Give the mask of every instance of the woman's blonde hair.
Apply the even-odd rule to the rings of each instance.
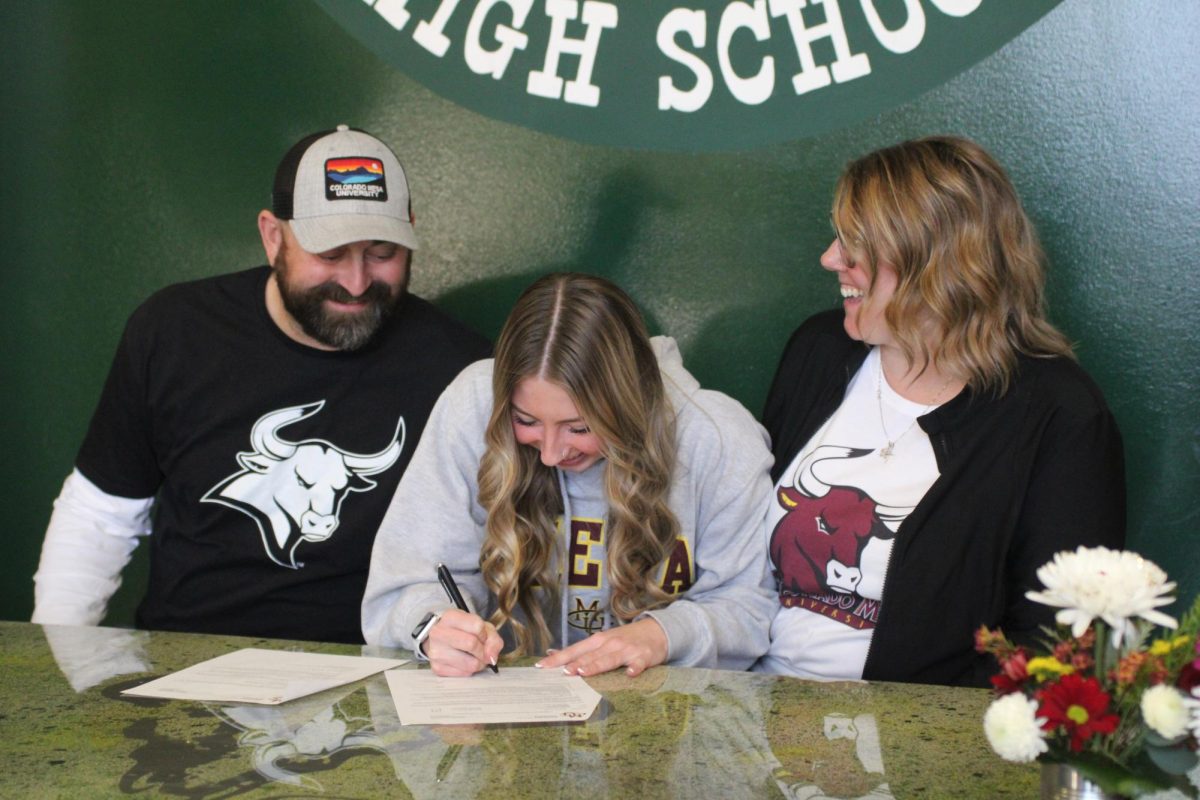
[[[1018,353],[1036,356],[1071,356],[1070,342],[1045,318],[1044,255],[1035,232],[1005,171],[984,149],[968,139],[953,137],[927,137],[881,149],[849,163],[837,184],[831,216],[848,259],[865,267],[876,281],[881,263],[889,264],[898,272],[898,285],[884,312],[887,323],[910,363],[926,368],[932,363],[965,379],[972,388],[1005,392],[1016,368]]]
[[[564,511],[555,469],[542,465],[537,449],[519,445],[514,436],[511,397],[521,380],[537,377],[560,386],[572,400],[588,427],[602,441],[605,470],[607,567],[611,613],[624,622],[671,599],[657,583],[658,569],[673,547],[680,527],[667,502],[676,455],[674,417],[641,315],[626,293],[602,278],[574,273],[557,273],[539,279],[522,293],[502,330],[496,346],[493,382],[494,406],[486,431],[486,448],[479,467],[479,501],[488,514],[480,561],[482,574],[498,605],[490,621],[498,627],[511,623],[516,634],[518,654],[539,652],[553,642],[541,608],[558,604],[565,535],[557,534],[556,519]],[[519,608],[527,624],[515,615]]]

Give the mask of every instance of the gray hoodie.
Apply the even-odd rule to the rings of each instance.
[[[673,339],[655,336],[653,343],[670,402],[676,411],[677,460],[668,502],[680,525],[680,540],[663,571],[680,597],[668,606],[647,613],[663,627],[669,642],[668,661],[673,665],[746,669],[767,649],[770,622],[777,605],[762,536],[763,518],[773,492],[768,472],[772,461],[765,432],[744,407],[724,394],[703,389],[685,368]],[[445,563],[473,608],[486,617],[495,607],[479,571],[480,548],[485,537],[486,512],[478,503],[477,471],[484,448],[484,431],[492,409],[492,359],[471,364],[447,388],[432,411],[423,436],[384,517],[374,545],[362,610],[363,633],[368,643],[412,648],[411,633],[426,613],[451,607],[436,578],[436,564]],[[543,609],[558,647],[611,624],[602,531],[597,542],[577,540],[570,564],[600,561],[600,582],[591,588],[563,579],[561,607]],[[593,532],[606,515],[601,479],[606,463],[602,460],[582,474],[558,471],[573,539],[584,527]]]

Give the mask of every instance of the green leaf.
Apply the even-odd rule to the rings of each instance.
[[[1198,762],[1197,754],[1184,746],[1166,747],[1148,744],[1145,750],[1150,760],[1158,767],[1170,775],[1182,775],[1188,772],[1196,766]]]
[[[1145,732],[1145,742],[1151,746],[1161,748],[1169,748],[1180,744],[1187,739],[1189,734],[1185,733],[1174,739],[1166,739],[1151,729],[1147,728]]]
[[[1197,788],[1193,786],[1185,774],[1169,772],[1157,765],[1145,750],[1130,759],[1129,766],[1131,774],[1138,776],[1147,787],[1142,792],[1160,791],[1169,788],[1178,790],[1186,796],[1197,798]],[[1136,796],[1135,792],[1130,796]]]

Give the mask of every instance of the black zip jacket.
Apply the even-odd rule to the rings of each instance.
[[[866,680],[985,686],[997,669],[994,659],[974,652],[974,634],[980,625],[1001,629],[1017,643],[1031,643],[1041,637],[1040,626],[1054,626],[1054,609],[1027,600],[1024,592],[1042,587],[1034,573],[1056,553],[1083,545],[1122,549],[1126,530],[1124,463],[1121,435],[1098,387],[1074,361],[1066,358],[1021,357],[1008,391],[1001,397],[968,389],[918,421],[932,443],[940,475],[897,532],[884,583],[881,612],[862,673]],[[783,354],[762,415],[773,444],[775,481],[842,401],[847,387],[869,350],[845,334],[841,309],[812,316],[794,332]]]

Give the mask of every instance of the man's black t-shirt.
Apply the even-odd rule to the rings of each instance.
[[[138,627],[361,643],[360,604],[375,533],[439,394],[464,366],[491,353],[487,341],[415,296],[404,297],[394,317],[369,346],[355,352],[325,352],[293,342],[271,320],[264,304],[268,267],[175,285],[156,293],[131,315],[76,464],[81,473],[106,493],[133,498],[155,497],[149,587],[136,615]]]

